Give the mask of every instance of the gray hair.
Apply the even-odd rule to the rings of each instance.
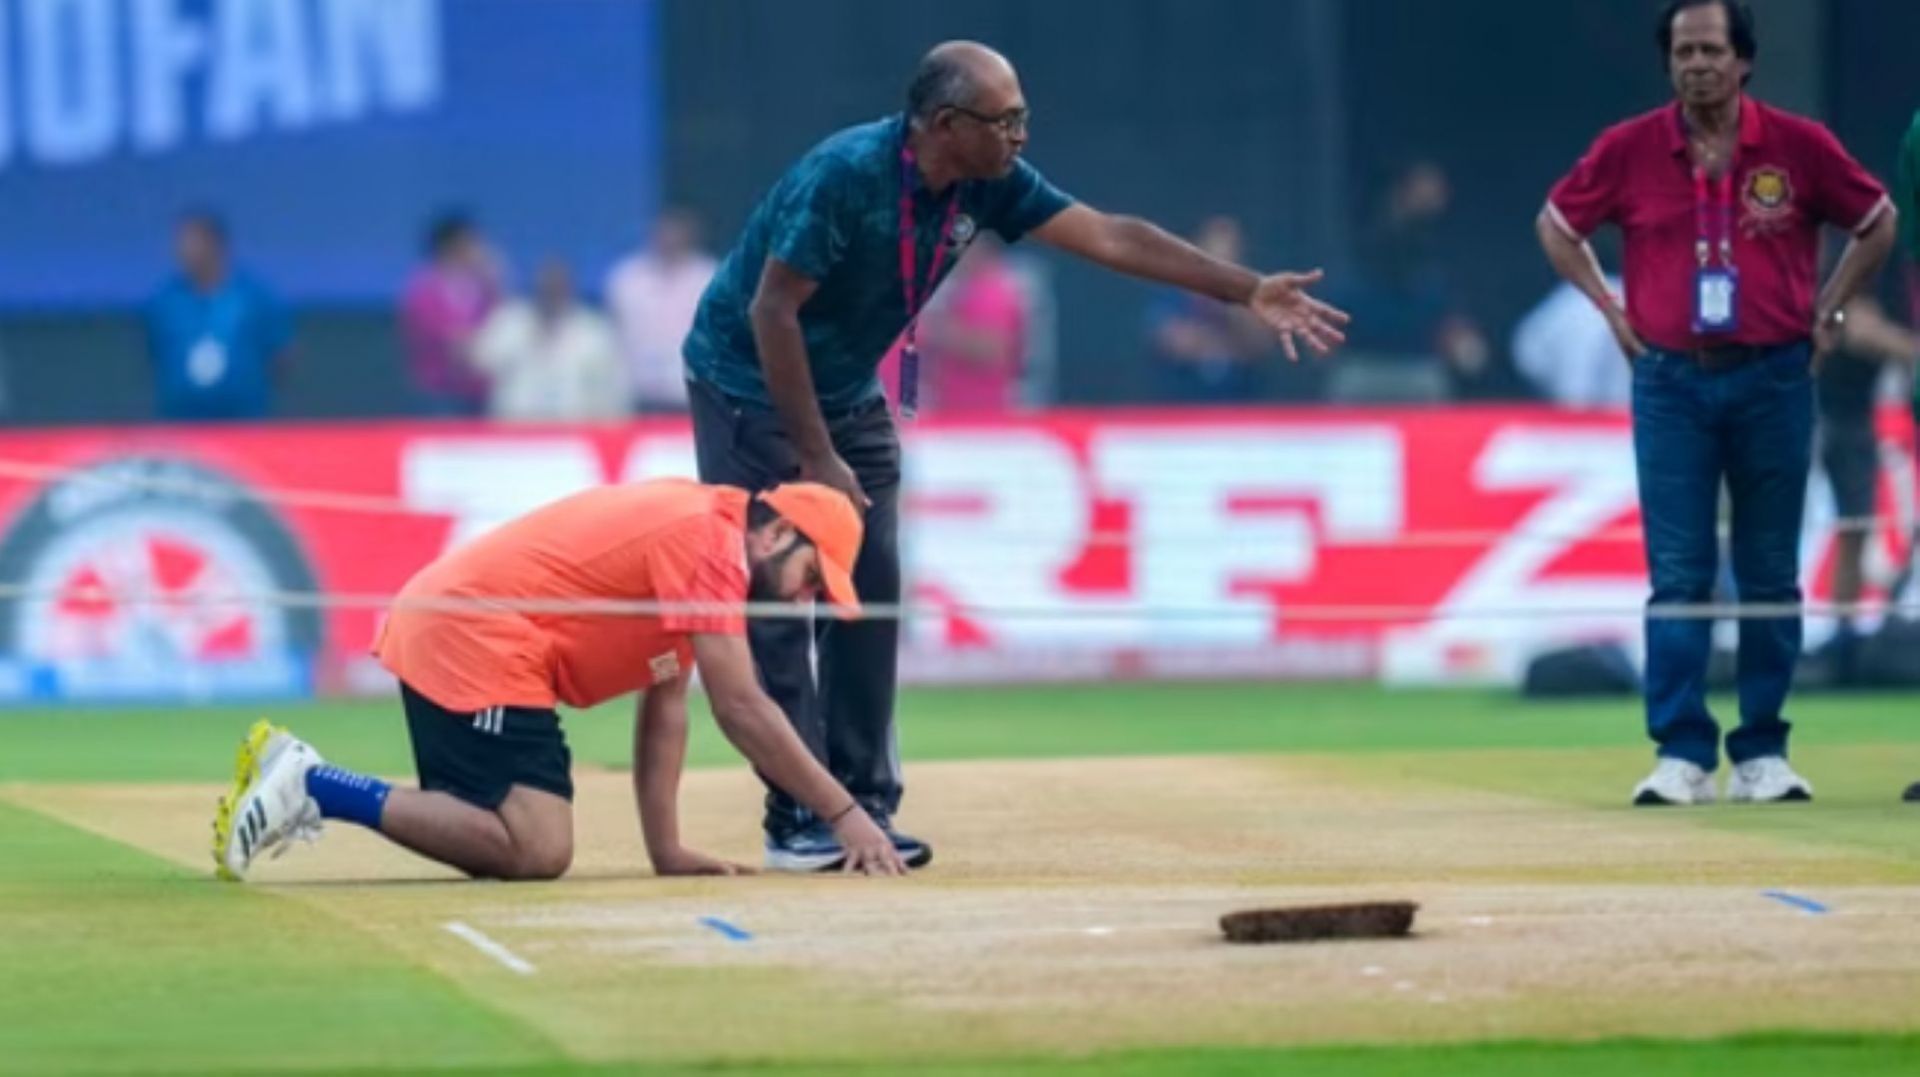
[[[912,121],[923,122],[931,119],[940,109],[965,106],[977,96],[978,88],[974,74],[964,62],[944,50],[934,50],[919,63],[907,90],[907,114]]]

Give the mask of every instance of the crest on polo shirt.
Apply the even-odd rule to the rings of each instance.
[[[660,684],[676,680],[680,675],[681,671],[678,653],[673,650],[653,657],[649,663],[654,685]]]
[[[1794,212],[1794,191],[1789,174],[1784,168],[1772,165],[1764,165],[1751,170],[1747,175],[1742,194],[1750,232],[1774,231],[1784,227]]]
[[[962,213],[955,216],[951,232],[949,247],[955,250],[962,250],[970,244],[977,234],[977,225],[973,218],[969,215]]]

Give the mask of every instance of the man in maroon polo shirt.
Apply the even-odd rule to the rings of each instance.
[[[1814,423],[1811,361],[1836,343],[1845,302],[1880,269],[1895,242],[1895,215],[1883,189],[1820,124],[1758,102],[1743,92],[1757,54],[1752,14],[1737,0],[1671,0],[1656,31],[1677,101],[1607,129],[1550,194],[1536,226],[1553,267],[1601,309],[1633,368],[1634,443],[1652,592],[1647,623],[1646,716],[1659,764],[1634,791],[1635,804],[1694,804],[1712,801],[1721,734],[1704,698],[1712,621],[1661,615],[1661,608],[1709,603],[1717,576],[1719,494],[1723,481],[1731,500],[1733,573],[1740,602],[1773,606],[1799,603],[1798,546]],[[1726,737],[1732,801],[1809,800],[1812,787],[1787,765],[1788,724],[1781,715],[1802,643],[1798,614],[1741,620],[1738,664],[1739,728]],[[1587,237],[1609,222],[1623,231],[1627,306],[1610,295]],[[1821,224],[1845,228],[1853,237],[1824,287],[1816,282]]]

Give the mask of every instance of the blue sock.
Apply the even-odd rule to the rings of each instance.
[[[329,763],[310,769],[306,776],[306,790],[318,804],[323,818],[347,820],[374,829],[378,829],[385,804],[392,787],[379,779],[350,772]]]

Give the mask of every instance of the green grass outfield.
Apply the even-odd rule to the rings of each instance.
[[[550,1037],[342,922],[319,923],[302,904],[264,890],[228,886],[140,851],[0,801],[0,1067],[0,1073],[118,1071],[197,1073],[438,1071],[543,1074],[664,1071],[576,1064]],[[903,751],[912,760],[1246,753],[1432,753],[1433,764],[1478,785],[1581,803],[1617,803],[1627,789],[1566,782],[1553,761],[1643,750],[1633,703],[1539,705],[1482,693],[1386,692],[1369,687],[1148,686],[911,692],[903,703]],[[1550,1074],[1873,1074],[1920,1074],[1920,1036],[1777,1036],[1701,1042],[1496,1043],[1414,1048],[1192,1049],[997,1061],[986,1068],[914,1059],[915,1072],[1040,1074],[1311,1073],[1370,1076],[1413,1073]],[[31,804],[33,782],[209,782],[227,777],[233,745],[257,707],[159,710],[0,712],[0,783],[15,785],[12,802]],[[1832,750],[1851,765],[1816,772],[1822,799],[1859,806],[1822,821],[1843,829],[1831,839],[1920,860],[1920,809],[1890,805],[1905,781],[1920,779],[1920,696],[1836,696],[1795,701],[1804,757]],[[411,760],[395,708],[372,702],[272,708],[272,713],[346,766],[406,774]],[[631,726],[622,712],[572,718],[569,729],[579,763],[624,767]],[[1725,814],[1718,825],[1809,840],[1807,815]],[[738,1073],[885,1073],[907,1060],[854,1057],[846,1067],[798,1068],[773,1059]],[[739,765],[708,723],[697,722],[695,764]]]

